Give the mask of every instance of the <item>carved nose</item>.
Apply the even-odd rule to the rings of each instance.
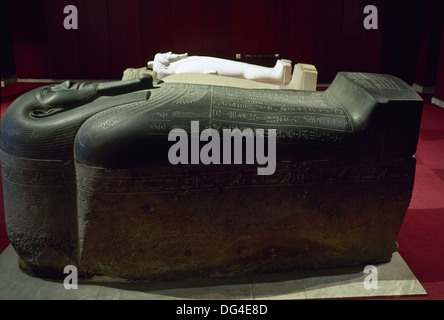
[[[73,86],[74,82],[70,80],[68,80],[64,82],[60,85],[64,88],[71,88]]]

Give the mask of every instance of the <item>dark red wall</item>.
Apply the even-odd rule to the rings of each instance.
[[[159,52],[173,51],[179,53],[187,52],[191,55],[208,55],[231,59],[235,59],[235,54],[278,54],[293,61],[314,64],[318,70],[320,83],[330,83],[338,71],[355,71],[391,73],[413,84],[416,77],[422,26],[427,18],[423,13],[424,3],[434,3],[442,0],[419,1],[383,0],[370,1],[379,9],[379,30],[367,30],[363,28],[364,8],[370,2],[366,0],[150,0],[10,0],[11,22],[16,72],[18,77],[27,78],[119,79],[126,67],[142,67]],[[79,30],[66,30],[63,26],[64,15],[63,8],[70,3],[78,7]]]
[[[9,4],[6,0],[0,3],[0,34],[1,44],[0,42],[1,50],[1,76],[2,80],[11,77],[15,75],[15,68],[13,52],[12,48],[13,44],[11,29],[10,17],[8,13],[10,11]]]
[[[434,87],[436,80],[438,68],[437,68],[440,51],[442,30],[444,18],[444,1],[425,1],[422,8],[422,20],[418,53],[415,82],[425,87]]]
[[[443,24],[442,30],[442,34],[440,48],[440,54],[438,59],[438,63],[436,81],[436,85],[435,90],[434,97],[444,102],[444,26]]]

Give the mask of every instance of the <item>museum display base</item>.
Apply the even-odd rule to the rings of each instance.
[[[29,300],[35,299],[44,300],[82,299],[97,300],[117,299],[124,300],[135,300],[142,299],[146,300],[219,299],[295,300],[316,299],[333,299],[417,296],[427,295],[424,289],[398,252],[394,253],[390,262],[376,265],[378,273],[378,289],[366,289],[363,282],[369,274],[363,272],[363,268],[352,268],[324,271],[308,274],[285,273],[264,275],[241,278],[210,280],[187,282],[162,282],[156,283],[119,281],[106,277],[95,277],[89,280],[79,280],[78,289],[65,290],[62,280],[46,280],[30,276],[20,270],[17,262],[18,257],[10,244],[0,256],[0,299]]]

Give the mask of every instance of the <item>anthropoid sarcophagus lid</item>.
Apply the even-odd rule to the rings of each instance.
[[[149,75],[133,80],[110,83],[77,84],[70,82],[38,88],[19,97],[5,113],[1,125],[1,159],[6,221],[8,235],[24,269],[42,276],[62,276],[65,265],[76,265],[82,275],[107,275],[118,278],[148,280],[174,280],[241,276],[262,273],[355,266],[389,261],[397,249],[396,238],[411,198],[415,171],[415,155],[422,111],[422,99],[400,79],[387,75],[363,73],[339,73],[329,88],[324,92],[260,89],[245,89],[212,85],[153,82]]]

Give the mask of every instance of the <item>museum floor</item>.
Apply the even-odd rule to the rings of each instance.
[[[97,284],[84,284],[90,288],[83,297],[79,291],[71,299],[87,298],[92,299],[127,298],[131,299],[196,298],[212,298],[212,292],[223,293],[215,298],[224,299],[235,298],[247,299],[251,298],[290,299],[375,297],[403,299],[444,299],[444,257],[442,248],[444,243],[444,163],[444,109],[430,103],[431,96],[423,96],[425,101],[417,154],[417,168],[412,200],[398,236],[399,254],[395,253],[391,263],[381,266],[380,275],[382,270],[387,270],[387,276],[381,276],[381,286],[389,291],[365,295],[353,290],[358,282],[362,288],[363,272],[352,273],[347,276],[335,275],[320,277],[309,277],[304,279],[276,278],[251,282],[234,284],[230,282],[230,286],[226,286],[221,283],[199,286],[200,291],[190,288],[164,288],[147,292],[145,287],[139,285],[136,291],[128,291],[127,286],[122,284],[101,286]],[[0,196],[0,254],[0,298],[25,299],[60,299],[64,297],[57,292],[59,287],[66,293],[61,284],[28,277],[18,271],[13,250],[6,235],[3,208],[3,198]],[[22,93],[41,85],[33,83],[18,83],[2,89],[1,115],[15,98]],[[36,286],[44,286],[48,289],[57,286],[52,294],[45,290],[44,295],[37,297],[38,291]],[[35,292],[34,296],[24,295],[19,291],[26,292]],[[213,291],[214,285],[219,289]],[[396,284],[391,280],[397,280]],[[25,283],[28,278],[29,284]]]

